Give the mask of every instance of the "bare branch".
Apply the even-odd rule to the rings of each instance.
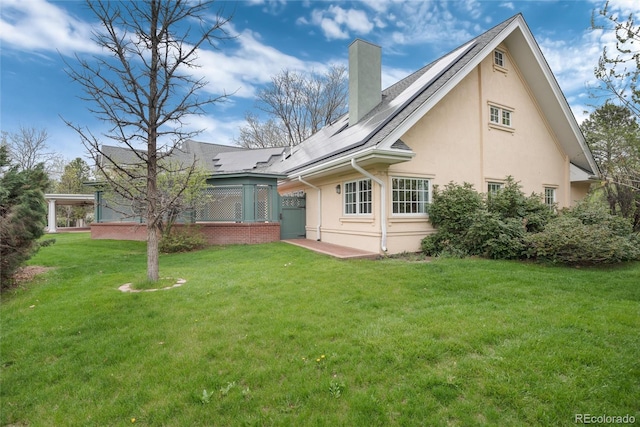
[[[258,92],[257,108],[265,113],[269,119],[262,123],[255,115],[250,114],[246,116],[247,124],[240,129],[240,137],[235,141],[238,145],[249,147],[297,145],[326,125],[334,121],[346,111],[347,88],[346,81],[346,68],[342,66],[332,66],[323,74],[312,73],[308,75],[285,70],[272,77],[271,84]]]

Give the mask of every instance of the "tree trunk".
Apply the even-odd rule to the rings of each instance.
[[[158,248],[159,232],[158,228],[155,222],[147,226],[147,280],[154,282],[159,279],[159,252]]]
[[[152,0],[151,7],[150,32],[151,55],[149,79],[148,118],[149,125],[147,135],[147,201],[147,279],[154,282],[159,279],[159,253],[158,243],[161,220],[158,216],[157,162],[157,150],[158,94],[158,75],[160,71],[159,56],[159,46],[160,40],[157,29],[160,5]]]

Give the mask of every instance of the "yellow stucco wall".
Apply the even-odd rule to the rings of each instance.
[[[506,50],[502,48],[505,61],[504,68],[494,67],[492,56],[488,57],[454,88],[401,138],[417,154],[411,161],[388,166],[381,166],[366,169],[387,183],[387,252],[419,251],[421,239],[433,230],[425,215],[392,215],[390,202],[392,177],[417,177],[430,179],[432,184],[442,187],[452,181],[459,183],[470,182],[478,191],[487,192],[487,182],[502,181],[509,174],[519,181],[525,194],[535,193],[542,194],[546,186],[556,188],[556,200],[560,208],[568,206],[586,194],[585,188],[578,186],[572,189],[569,180],[569,162],[541,112],[535,99]],[[311,182],[322,189],[322,227],[321,240],[376,252],[380,251],[380,187],[373,183],[373,211],[371,215],[344,215],[342,195],[336,194],[335,187],[353,179],[362,179],[362,175],[354,171]],[[316,239],[317,213],[317,193],[313,189],[300,185],[307,193],[307,238]],[[490,124],[489,111],[490,103],[512,110],[512,129],[507,129]]]

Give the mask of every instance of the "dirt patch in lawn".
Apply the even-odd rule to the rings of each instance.
[[[54,269],[55,268],[50,267],[38,266],[24,266],[17,270],[13,277],[16,283],[16,284],[20,284],[31,281],[37,276],[44,273]]]

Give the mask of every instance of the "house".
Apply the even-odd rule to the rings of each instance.
[[[466,43],[384,90],[381,86],[381,48],[363,40],[356,40],[349,47],[349,112],[295,147],[257,150],[244,150],[234,147],[188,142],[181,152],[201,159],[211,173],[210,183],[220,205],[201,212],[195,219],[204,224],[255,226],[266,224],[273,228],[271,239],[276,239],[276,226],[281,238],[302,237],[379,253],[396,253],[419,250],[422,238],[435,231],[429,222],[427,210],[435,185],[469,182],[480,192],[498,191],[508,175],[520,182],[525,193],[539,193],[549,205],[568,207],[584,197],[599,174],[597,167],[567,102],[522,15],[518,14]],[[106,208],[101,208],[97,217],[107,220]],[[229,233],[240,233],[242,228],[229,228]]]
[[[306,238],[372,251],[394,253],[419,250],[421,239],[434,231],[428,220],[427,207],[435,185],[443,186],[450,182],[471,183],[480,192],[499,190],[508,175],[519,181],[524,193],[541,193],[547,203],[566,208],[584,197],[599,171],[567,102],[522,15],[518,14],[466,43],[388,88],[381,91],[381,48],[362,40],[356,40],[349,47],[349,113],[284,154],[285,160],[272,163],[266,170],[287,176],[278,183],[279,194],[304,191],[307,195],[306,210]]]
[[[276,184],[283,175],[266,172],[262,169],[281,157],[284,150],[282,147],[248,150],[237,147],[187,140],[167,157],[168,161],[189,165],[194,161],[208,173],[205,202],[194,211],[187,222],[196,222],[209,244],[239,244],[262,243],[280,240],[280,199]],[[91,226],[92,239],[146,240],[146,231],[141,207],[136,208],[136,204],[111,194],[103,183],[93,183],[95,190],[95,221]],[[111,162],[122,166],[139,164],[138,153],[126,148],[111,146],[102,146],[102,166],[108,169]]]

